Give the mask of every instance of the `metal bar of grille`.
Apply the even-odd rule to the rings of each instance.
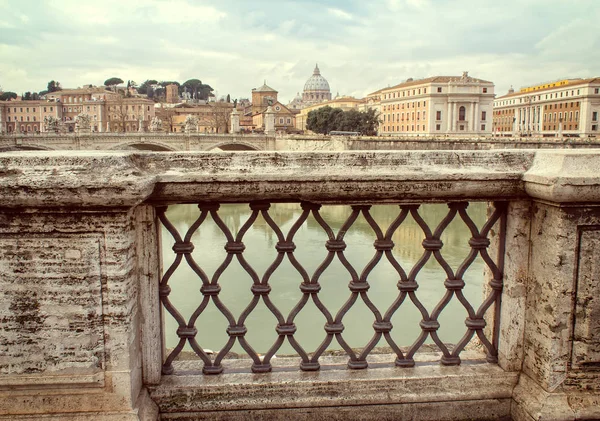
[[[166,216],[167,207],[156,208],[160,221],[173,238],[175,258],[162,277],[159,289],[162,306],[176,320],[178,343],[166,357],[163,366],[163,374],[174,373],[173,363],[187,343],[202,362],[204,374],[220,374],[223,370],[222,362],[237,341],[252,361],[251,370],[257,374],[272,371],[271,361],[286,339],[301,359],[299,369],[306,371],[320,370],[319,360],[335,339],[348,357],[348,369],[363,369],[368,367],[368,358],[382,337],[396,355],[395,365],[399,367],[411,367],[415,365],[414,357],[429,337],[441,352],[440,362],[445,365],[457,365],[461,363],[460,354],[475,336],[486,351],[488,362],[497,362],[499,334],[499,322],[503,273],[507,202],[494,202],[492,214],[480,230],[467,213],[468,202],[448,203],[448,213],[432,231],[419,212],[420,205],[400,205],[398,215],[384,233],[373,217],[369,205],[351,206],[351,212],[336,234],[320,214],[321,204],[301,203],[302,213],[285,235],[269,213],[270,204],[265,202],[250,202],[251,214],[235,235],[220,217],[218,203],[198,203],[200,214],[183,237]],[[226,257],[210,279],[194,259],[192,237],[210,217],[224,236]],[[277,238],[275,259],[261,277],[245,257],[244,237],[256,221],[260,214]],[[311,215],[327,237],[324,247],[327,254],[311,276],[296,258],[294,237]],[[235,259],[251,279],[249,303],[236,319],[221,298],[219,279]],[[171,288],[169,281],[184,259],[195,275],[202,297],[192,314],[187,321],[169,299]],[[286,258],[302,279],[298,301],[286,316],[271,299],[271,277]],[[211,301],[226,319],[228,340],[218,352],[210,356],[196,340],[198,319]],[[412,268],[404,268],[393,254],[394,244],[392,237],[410,215],[424,233],[423,253]],[[246,320],[262,300],[277,322],[274,328],[279,335],[264,356],[259,355],[248,342]],[[346,247],[345,235],[362,215],[375,236],[373,257],[360,272],[345,255]],[[326,320],[323,340],[314,352],[308,353],[297,340],[295,320],[310,299]],[[364,348],[355,351],[344,338],[344,318],[360,299],[373,315],[373,335]],[[322,275],[335,259],[341,263],[349,279],[347,290],[338,292],[348,294],[345,303],[334,313],[328,309],[319,296],[321,289],[319,282]],[[397,296],[388,308],[379,309],[369,297],[370,276],[382,259],[386,259],[398,275]],[[471,234],[470,251],[455,272],[444,258],[442,236],[447,227],[455,220],[462,221]],[[445,272],[444,295],[430,313],[418,297],[418,275],[432,258]],[[474,308],[463,293],[465,273],[479,255],[491,272],[490,291],[478,308]],[[421,315],[420,333],[414,342],[404,350],[393,338],[392,316],[404,305],[414,305]],[[438,334],[441,313],[454,299],[466,310],[465,334],[456,344],[448,345],[441,340]],[[498,254],[495,260],[488,254],[490,229],[498,225]],[[485,332],[487,314],[493,315],[494,322],[490,339]]]

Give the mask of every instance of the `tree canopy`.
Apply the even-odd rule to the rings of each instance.
[[[344,111],[340,108],[334,108],[326,106],[309,112],[307,119],[307,128],[314,132],[322,134],[327,134],[333,131],[347,131],[358,132],[364,135],[375,135],[377,132],[378,120],[376,110],[370,109],[364,112],[353,109],[348,111]]]
[[[113,86],[118,85],[123,83],[125,82],[121,79],[117,77],[114,77],[107,79],[104,83],[105,86]]]
[[[7,101],[11,99],[15,99],[17,98],[17,94],[13,92],[5,92],[0,95],[0,101]]]
[[[58,81],[51,80],[47,85],[47,92],[50,92],[48,93],[59,91],[63,89]]]
[[[204,84],[198,79],[189,79],[180,86],[186,89],[192,94],[193,98],[207,100],[209,96],[213,89],[210,85]]]
[[[150,85],[154,85],[158,84],[158,81],[157,80],[146,80],[137,88],[138,92],[138,93],[146,95],[148,94],[148,89],[152,86]]]
[[[25,92],[22,96],[22,100],[39,100],[39,94],[35,92]]]

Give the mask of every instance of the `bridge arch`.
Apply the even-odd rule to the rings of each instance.
[[[45,145],[37,144],[29,144],[21,145],[14,145],[0,146],[0,152],[19,151],[33,151],[42,150],[51,151],[56,150]]]
[[[249,142],[239,141],[226,141],[215,144],[211,145],[207,148],[205,150],[209,151],[218,148],[224,151],[258,151],[263,150],[256,145]]]
[[[177,151],[178,149],[172,147],[166,144],[160,142],[150,141],[145,141],[135,140],[137,141],[132,141],[118,144],[110,148],[110,150],[130,150],[132,149],[144,151]]]

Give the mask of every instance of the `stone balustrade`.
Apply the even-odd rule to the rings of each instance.
[[[477,420],[512,419],[516,421],[600,419],[600,150],[500,150],[492,151],[166,153],[134,152],[9,152],[0,156],[0,420],[104,420],[279,419],[376,419]],[[414,368],[378,364],[380,356],[371,356],[369,369],[349,370],[331,355],[329,369],[311,372],[288,369],[258,374],[235,368],[218,375],[163,374],[165,351],[159,290],[161,276],[160,233],[157,208],[174,203],[249,202],[258,200],[356,204],[484,201],[507,202],[501,304],[497,313],[497,364],[484,361],[476,351],[466,350],[460,366],[448,366],[420,355]],[[491,233],[491,249],[498,252],[498,235]]]

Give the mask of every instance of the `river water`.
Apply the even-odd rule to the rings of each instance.
[[[244,256],[260,278],[276,258],[277,236],[260,215],[244,236]],[[210,279],[226,257],[225,236],[209,216],[192,237],[194,247],[193,257]],[[294,237],[296,248],[294,255],[311,277],[327,255],[325,232],[311,215]],[[219,297],[237,319],[252,299],[252,279],[234,258],[219,280],[221,291]],[[168,282],[172,290],[169,298],[187,321],[202,301],[201,281],[184,260]],[[286,257],[270,279],[271,299],[285,318],[303,296],[299,288],[302,278]],[[321,287],[319,297],[333,317],[351,295],[348,286],[350,275],[336,257],[319,279]],[[362,214],[344,236],[347,247],[344,254],[359,275],[375,254],[373,243],[376,237]],[[392,252],[407,274],[424,252],[421,244],[425,234],[410,215],[392,235],[395,245]],[[368,278],[370,286],[368,296],[383,315],[399,294],[397,284],[400,276],[384,256]],[[275,329],[277,321],[261,299],[246,321],[246,338],[256,352],[264,354],[278,338]],[[211,301],[196,322],[197,334],[196,339],[202,348],[218,352],[227,342],[227,320]],[[326,336],[324,329],[326,319],[310,299],[294,320],[297,328],[295,337],[307,352],[315,351]],[[373,335],[374,316],[360,297],[344,318],[344,339],[353,348],[363,348]],[[416,295],[430,313],[444,295],[446,274],[432,256],[416,278],[419,284]],[[471,250],[467,242],[471,236],[464,222],[457,216],[442,234],[442,255],[455,271]],[[399,346],[410,346],[419,335],[421,315],[413,303],[407,298],[392,318],[393,328],[391,335]],[[443,342],[456,343],[466,331],[464,321],[468,313],[454,296],[439,317],[440,327],[438,334]],[[483,300],[483,260],[478,256],[464,276],[465,286],[463,293],[476,310]],[[272,204],[269,213],[285,236],[302,212],[300,204]],[[166,215],[183,237],[200,213],[195,205],[170,206]],[[221,205],[219,215],[235,236],[251,213],[248,204]],[[336,234],[351,212],[350,206],[322,206],[320,214]],[[425,204],[418,211],[432,231],[448,212],[448,206],[440,204]],[[371,214],[384,232],[400,212],[399,206],[378,205],[371,208]],[[175,257],[172,248],[175,240],[163,226],[162,235],[164,271],[170,266]],[[165,311],[165,337],[167,347],[172,348],[178,342],[176,321]],[[467,211],[479,229],[486,222],[486,203],[471,203]],[[286,340],[277,354],[296,354]],[[342,349],[334,339],[328,349],[333,350]],[[232,352],[245,353],[237,341]],[[383,337],[378,346],[387,346]]]

